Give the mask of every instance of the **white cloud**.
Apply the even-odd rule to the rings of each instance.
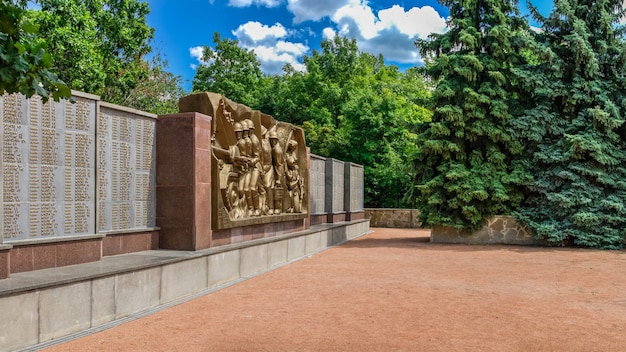
[[[322,34],[324,39],[326,39],[330,40],[334,39],[337,34],[337,32],[333,29],[329,27],[325,27],[327,28],[324,28]]]
[[[417,38],[425,38],[431,33],[443,33],[446,29],[446,21],[435,9],[429,6],[411,8],[407,10],[397,4],[389,8],[382,9],[375,14],[365,0],[349,0],[349,2],[337,10],[330,18],[336,28],[335,32],[343,36],[356,38],[359,45],[360,50],[374,54],[382,53],[387,60],[402,63],[420,63],[421,60],[413,43]],[[328,27],[323,33],[325,37],[333,35]]]
[[[282,2],[282,0],[229,0],[228,4],[229,6],[238,7],[248,7],[253,5],[266,7],[270,8],[279,6]]]
[[[359,41],[359,49],[364,52],[370,53],[376,55],[382,53],[386,60],[400,63],[417,64],[423,63],[418,51],[414,44],[413,40],[407,40],[407,36],[396,31],[383,34],[369,40]]]
[[[277,52],[282,52],[298,56],[301,56],[308,51],[309,47],[301,43],[297,43],[282,41],[278,41],[276,44],[275,48]]]
[[[370,39],[376,36],[377,34],[376,24],[377,20],[371,8],[363,3],[351,2],[337,10],[332,17],[332,21],[341,26],[341,31],[339,31],[343,36],[344,32],[354,31],[352,30],[357,29],[361,37],[365,39]]]
[[[374,54],[382,53],[387,60],[402,63],[419,63],[421,60],[413,43],[417,38],[425,38],[432,33],[443,33],[446,29],[446,21],[432,6],[414,7],[407,9],[399,5],[394,5],[388,8],[383,8],[375,13],[367,0],[287,0],[287,8],[294,16],[294,24],[309,20],[316,21],[326,18],[331,20],[334,26],[324,28],[322,32],[323,38],[332,39],[336,34],[357,39],[360,50]]]
[[[189,49],[189,52],[191,57],[196,59],[198,62],[202,63],[203,61],[204,47],[202,46],[197,46]]]
[[[431,33],[442,33],[446,31],[446,21],[435,9],[429,6],[405,8],[397,4],[375,12],[368,4],[368,0],[287,0],[287,9],[294,15],[293,22],[297,24],[306,21],[317,21],[326,18],[333,24],[323,29],[322,33],[323,39],[331,39],[338,35],[356,38],[360,50],[376,55],[382,53],[386,60],[399,63],[417,64],[423,62],[413,42],[419,38],[425,38]],[[270,26],[254,21],[250,21],[241,25],[232,32],[237,38],[241,47],[245,49],[253,49],[259,60],[263,71],[271,74],[280,73],[284,64],[289,64],[298,70],[305,70],[299,59],[311,49],[306,44],[293,41],[299,35],[296,30],[287,29],[280,22]],[[284,0],[229,0],[230,6],[274,6],[284,2]],[[199,60],[202,47],[190,48],[190,55]]]
[[[284,37],[287,35],[287,31],[283,25],[279,23],[277,23],[270,27],[255,21],[251,21],[239,26],[236,30],[232,32],[239,40],[246,43],[251,42],[259,42],[268,39],[270,40]]]
[[[403,8],[395,4],[392,8],[379,11],[378,16],[381,22],[377,23],[377,28],[384,29],[395,28],[401,33],[406,35],[411,38],[425,38],[432,32],[442,33],[446,27],[445,19],[440,16],[435,9],[429,6],[425,6],[421,8],[415,7],[405,12]]]
[[[287,0],[287,8],[294,16],[293,22],[297,24],[303,22],[310,20],[313,21],[318,21],[325,17],[332,17],[337,10],[349,3],[350,0]]]
[[[280,73],[285,64],[290,64],[298,71],[304,71],[304,65],[297,61],[301,55],[296,55],[292,53],[282,50],[277,47],[270,47],[262,45],[253,48],[255,53],[261,64],[262,71],[267,73],[274,74]],[[304,51],[308,51],[308,47],[301,44]]]
[[[289,41],[284,39],[297,32],[287,30],[282,24],[277,23],[272,26],[268,26],[257,22],[250,21],[238,27],[238,29],[232,32],[237,38],[241,47],[248,50],[253,49],[261,64],[261,68],[263,72],[271,74],[281,73],[284,65],[289,64],[299,71],[304,70],[304,66],[298,61],[304,54],[309,51],[309,47],[302,43]]]
[[[193,71],[197,70],[198,66],[202,65],[206,65],[215,60],[211,59],[209,61],[205,61],[203,60],[204,52],[204,46],[195,46],[197,47],[193,47],[189,48],[189,50],[190,56],[196,60],[196,62],[191,63],[190,66]]]
[[[281,73],[284,65],[289,63],[296,71],[304,71],[305,67],[299,60],[309,51],[309,47],[302,43],[293,42],[279,39],[288,35],[288,31],[280,24],[276,24],[271,27],[259,24],[247,26],[250,22],[241,26],[237,30],[233,32],[239,42],[239,46],[247,50],[253,49],[261,65],[261,70],[266,73],[273,74]],[[197,46],[189,49],[190,56],[197,61],[189,65],[195,71],[199,65],[208,64],[209,63],[202,60],[204,50],[204,46]],[[257,32],[250,32],[249,29],[255,29]]]

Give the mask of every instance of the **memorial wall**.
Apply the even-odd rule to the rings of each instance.
[[[363,182],[364,176],[364,170],[362,165],[346,162],[344,172],[344,185],[351,185],[348,187],[344,187],[344,210],[351,213],[364,211],[364,186]]]
[[[155,226],[155,211],[156,205],[155,192],[156,172],[155,174],[156,148],[155,138],[157,121],[153,118],[138,116],[137,112],[123,111],[111,104],[101,103],[98,118],[98,213],[97,229],[99,233]]]
[[[39,97],[26,98],[19,94],[0,96],[0,137],[2,149],[0,154],[1,186],[0,229],[1,233],[0,242],[7,244],[50,239],[85,236],[114,231],[153,228],[155,221],[155,132],[156,116],[99,101],[99,97],[73,91],[73,103],[68,100],[43,102]]]
[[[326,158],[317,155],[311,154],[310,161],[310,193],[311,213],[312,215],[321,214],[326,214],[325,204],[326,174],[325,163],[326,165]]]

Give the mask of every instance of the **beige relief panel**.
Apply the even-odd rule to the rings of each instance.
[[[180,112],[199,112],[212,117],[211,145],[212,149],[212,226],[214,230],[265,223],[303,219],[308,212],[308,185],[309,173],[305,140],[303,130],[288,123],[277,121],[271,116],[232,101],[221,95],[209,92],[196,94],[181,98],[179,105]]]

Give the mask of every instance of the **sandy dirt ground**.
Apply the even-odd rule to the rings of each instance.
[[[432,244],[428,242],[429,231],[375,228],[372,234],[199,298],[113,328],[47,349],[53,351],[392,351],[626,351],[626,251],[616,251],[508,246],[479,246]]]

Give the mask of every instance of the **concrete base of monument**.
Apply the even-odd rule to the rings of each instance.
[[[104,327],[118,321],[150,312],[161,306],[171,305],[190,297],[200,295],[291,262],[301,259],[330,247],[369,233],[369,220],[357,220],[346,222],[315,225],[306,230],[196,251],[156,250],[106,257],[96,262],[15,274],[0,282],[0,311],[3,317],[0,321],[0,351],[21,349],[55,340],[89,329]]]
[[[353,212],[347,212],[346,215],[346,221],[361,220],[366,218],[365,213],[364,211],[357,211]]]
[[[327,221],[328,214],[326,213],[317,213],[315,214],[311,214],[310,217],[310,224],[312,225],[316,225],[324,223],[328,222]]]
[[[104,233],[93,235],[75,236],[64,238],[57,238],[15,241],[10,244],[0,244],[0,281],[18,273],[60,267],[98,261],[103,257],[152,250],[159,248],[159,228],[147,228],[146,229],[119,231]]]
[[[523,225],[518,223],[514,218],[507,216],[496,216],[490,220],[483,228],[473,233],[468,232],[448,227],[434,227],[431,231],[430,243],[475,244],[502,244],[525,245],[547,245],[546,241],[535,239],[532,233]]]

